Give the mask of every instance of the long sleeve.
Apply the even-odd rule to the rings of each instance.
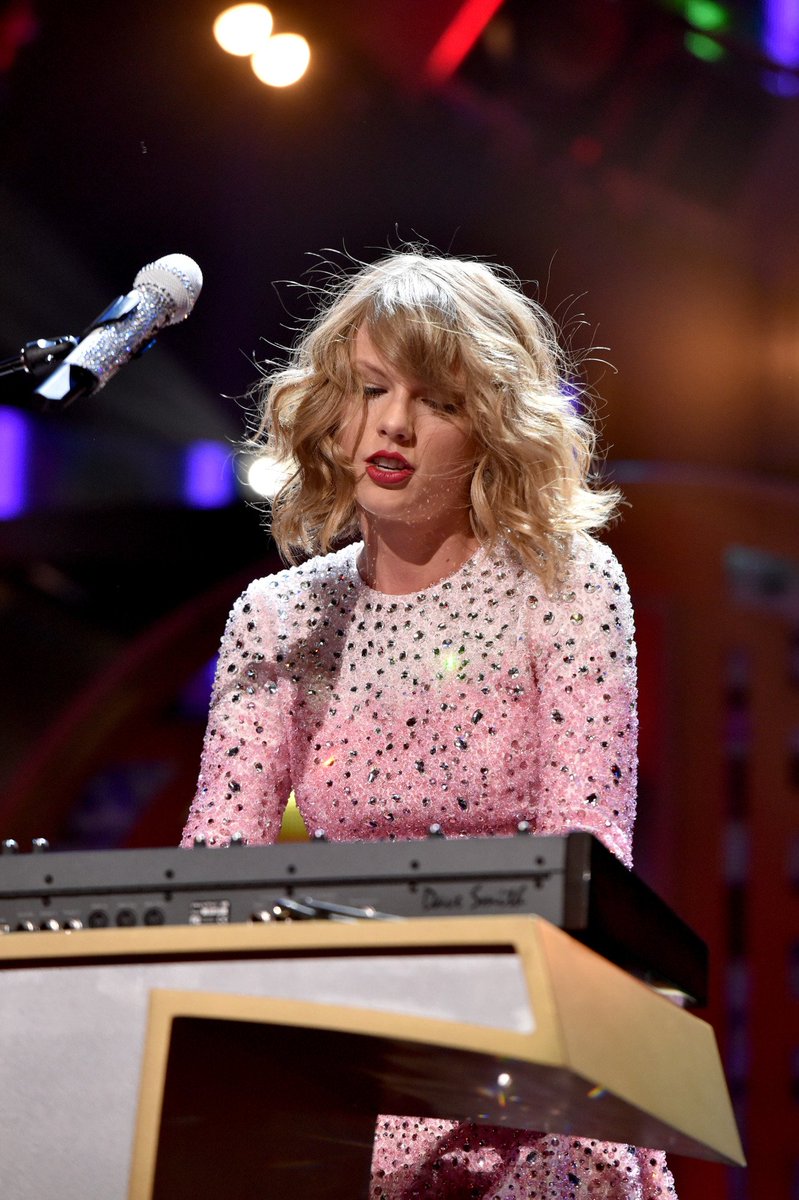
[[[634,627],[628,589],[623,571],[609,549],[587,538],[577,544],[565,583],[543,617],[535,637],[539,646],[536,666],[541,708],[541,763],[538,832],[556,834],[579,828],[594,833],[629,866],[631,862],[637,779],[637,707]]]
[[[248,842],[268,842],[276,840],[284,806],[291,789],[288,740],[283,713],[285,680],[279,678],[275,651],[277,615],[262,581],[255,581],[237,601],[229,617],[220,650],[203,749],[197,792],[184,829],[182,844],[190,845],[197,834],[203,834],[210,845],[225,844],[237,832]]]

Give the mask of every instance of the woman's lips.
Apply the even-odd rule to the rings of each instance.
[[[413,469],[402,455],[393,453],[375,453],[366,460],[366,472],[372,481],[382,486],[398,486],[404,483],[413,473]]]

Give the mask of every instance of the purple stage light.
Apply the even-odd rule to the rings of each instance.
[[[26,509],[26,491],[29,443],[29,434],[28,423],[24,415],[14,409],[0,408],[0,519],[10,519],[18,516]]]
[[[184,498],[191,507],[210,508],[222,507],[232,502],[235,497],[236,489],[233,467],[233,455],[231,447],[223,443],[212,441],[199,441],[188,446],[185,453]]]
[[[782,68],[796,68],[799,64],[799,0],[765,0],[763,44],[767,57]],[[790,70],[769,70],[764,73],[763,81],[766,88],[775,96],[790,97],[799,95],[799,78]]]
[[[765,51],[771,60],[784,67],[799,67],[799,0],[765,0],[764,11],[764,29],[763,42]]]

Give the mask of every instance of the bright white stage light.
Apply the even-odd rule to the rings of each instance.
[[[214,36],[222,49],[230,54],[238,56],[248,56],[253,54],[269,40],[273,26],[273,18],[269,9],[260,3],[241,3],[225,10],[216,18],[213,28]]]
[[[306,39],[300,35],[291,33],[282,33],[271,37],[252,57],[251,62],[254,73],[262,82],[274,87],[285,87],[297,82],[304,74],[310,62],[310,48]]]
[[[246,471],[246,481],[249,488],[257,495],[269,500],[273,499],[277,493],[289,477],[289,473],[283,465],[277,463],[267,455],[259,455],[250,462]]]

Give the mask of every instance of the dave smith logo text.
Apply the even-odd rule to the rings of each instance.
[[[424,886],[421,895],[422,911],[445,913],[449,912],[464,913],[471,913],[483,911],[525,911],[526,884],[512,885],[498,885],[476,884],[467,890],[461,891],[445,891],[432,886]]]

